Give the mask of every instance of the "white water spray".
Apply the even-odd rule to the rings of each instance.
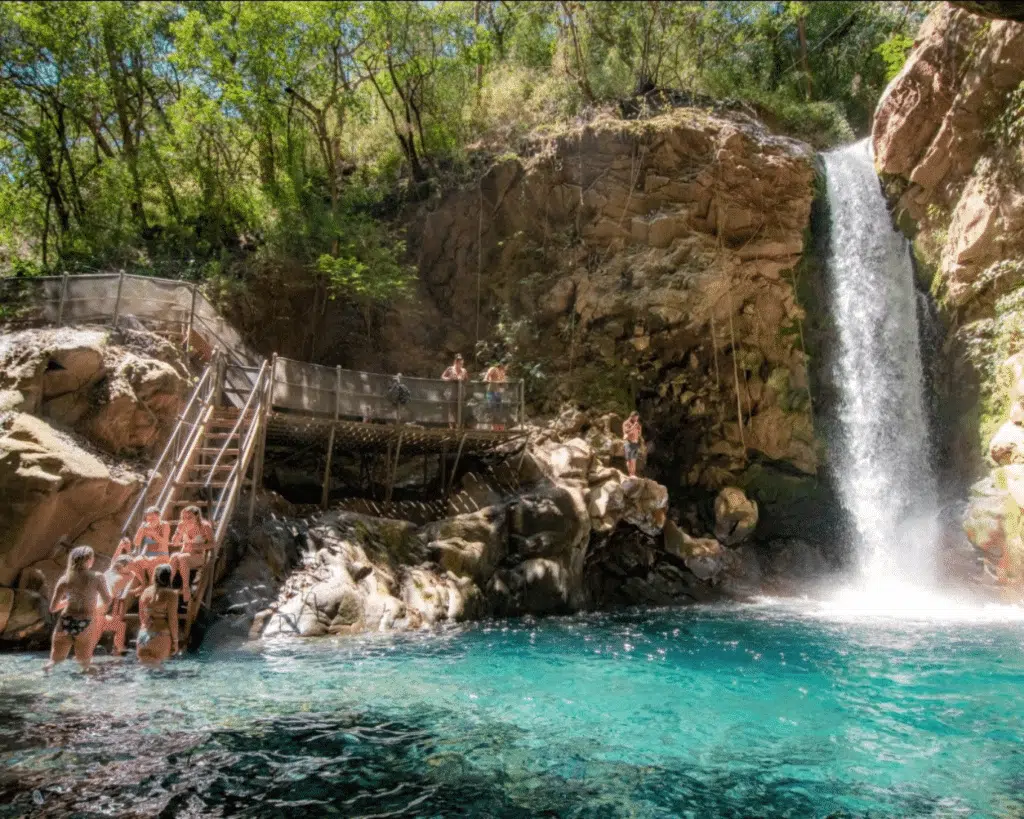
[[[837,473],[842,501],[855,528],[863,590],[890,595],[898,588],[931,586],[935,579],[936,517],[936,484],[930,465],[913,271],[906,240],[892,228],[866,140],[824,155],[831,220],[828,292],[839,339],[834,373],[840,398]]]

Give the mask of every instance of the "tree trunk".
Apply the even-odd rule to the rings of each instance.
[[[122,151],[126,159],[132,180],[133,198],[130,204],[133,218],[141,230],[148,228],[143,203],[143,189],[138,166],[138,151],[133,124],[134,120],[129,110],[125,78],[119,63],[120,57],[109,25],[104,25],[103,38],[111,84],[122,142]]]
[[[798,32],[800,47],[800,57],[806,85],[806,99],[811,102],[812,96],[812,81],[808,58],[807,42],[804,16],[798,17]]]

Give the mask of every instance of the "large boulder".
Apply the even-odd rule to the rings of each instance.
[[[0,588],[0,644],[16,645],[22,647],[43,645],[49,640],[52,623],[52,617],[49,612],[47,599],[36,592],[25,589]]]
[[[734,545],[740,543],[753,533],[758,524],[758,507],[756,502],[749,499],[742,490],[736,487],[725,487],[719,493],[714,502],[715,526],[715,537],[725,545]]]
[[[480,585],[485,584],[507,552],[508,530],[506,509],[502,506],[489,506],[475,513],[460,515],[427,525],[421,531],[421,537],[427,541],[428,555],[444,569],[457,576],[471,577]]]
[[[127,470],[109,466],[94,454],[87,451],[68,434],[57,431],[39,418],[19,412],[9,419],[0,434],[0,528],[0,585],[12,585],[21,570],[38,562],[45,562],[61,539],[77,543],[88,543],[100,554],[111,554],[116,546],[121,524],[141,484],[141,477]]]
[[[989,456],[998,466],[1006,466],[1012,464],[1024,464],[1024,428],[1011,421],[1006,421],[998,430],[989,444]]]
[[[152,334],[140,331],[115,331],[68,328],[44,330],[30,330],[0,337],[0,391],[17,391],[23,399],[12,408],[43,417],[60,426],[78,431],[109,453],[116,454],[157,451],[175,422],[180,403],[188,390],[188,369],[174,346]]]

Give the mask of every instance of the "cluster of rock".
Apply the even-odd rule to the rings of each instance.
[[[1024,515],[1024,405],[1020,402],[1024,389],[1019,325],[1024,316],[1024,189],[1019,182],[1024,171],[1024,146],[1011,129],[1024,81],[1024,22],[988,18],[967,12],[982,10],[991,17],[1007,16],[999,7],[1013,4],[938,4],[922,27],[906,63],[880,103],[872,129],[876,164],[885,181],[897,224],[913,238],[920,271],[926,278],[949,330],[943,345],[947,364],[941,380],[935,386],[948,427],[944,449],[947,469],[958,478],[983,478],[973,486],[964,522],[965,533],[986,559],[991,574],[1002,580],[1024,581],[1024,544],[1021,540],[1021,522]]]
[[[145,331],[61,328],[18,332],[0,336],[0,499],[0,643],[28,643],[48,636],[47,594],[66,565],[67,551],[79,542],[92,545],[101,557],[115,549],[121,525],[142,484],[144,467],[135,468],[131,457],[150,457],[163,444],[173,424],[189,382],[187,366],[173,344]]]
[[[523,450],[505,462],[514,474],[515,490],[504,492],[472,472],[463,477],[463,492],[451,507],[475,509],[421,525],[335,510],[305,521],[268,514],[250,540],[246,557],[221,588],[219,609],[248,627],[250,637],[300,636],[411,629],[492,616],[557,614],[627,603],[682,603],[753,591],[755,587],[731,582],[743,576],[745,560],[733,547],[750,537],[757,525],[757,506],[735,487],[721,493],[717,508],[719,537],[692,538],[666,517],[669,508],[667,488],[649,479],[630,477],[608,463],[621,454],[621,440],[608,433],[618,419],[606,415],[589,423],[581,414],[570,410],[545,430],[536,430]]]

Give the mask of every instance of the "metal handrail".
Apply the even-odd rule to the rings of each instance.
[[[125,522],[121,535],[126,536],[136,522],[142,508],[156,478],[161,475],[161,470],[167,457],[175,447],[175,443],[185,426],[195,428],[196,422],[188,422],[187,418],[189,413],[203,390],[212,381],[213,365],[206,368],[197,383],[175,427],[154,467],[150,470],[150,474]]]
[[[204,488],[208,488],[213,478],[214,472],[218,466],[232,439],[238,432],[240,426],[254,399],[260,391],[268,365],[265,360],[260,368],[253,387],[245,404],[241,410],[235,423],[210,468],[210,472],[204,484]],[[239,450],[241,454],[241,444]]]

